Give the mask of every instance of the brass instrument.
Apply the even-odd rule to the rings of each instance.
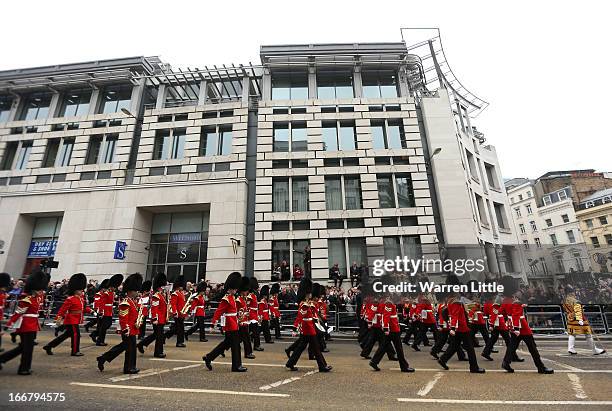
[[[172,320],[171,303],[170,305],[171,293],[173,293],[169,290],[167,290],[165,295],[167,307],[167,317],[166,322],[170,321],[171,318]]]
[[[140,329],[141,326],[143,322],[144,316],[143,312],[144,310],[144,304],[143,304],[141,305],[140,305],[136,322],[136,328]]]
[[[184,306],[181,310],[181,314],[186,316],[190,309],[192,300],[196,297],[198,293],[191,293],[186,301]]]

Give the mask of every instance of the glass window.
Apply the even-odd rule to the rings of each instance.
[[[410,175],[406,174],[398,174],[396,176],[396,180],[398,203],[398,207],[415,207],[414,196]]]
[[[283,179],[273,178],[272,189],[273,193],[272,200],[272,212],[289,212],[289,179]]]
[[[420,260],[422,257],[422,250],[420,242],[420,238],[417,236],[402,236],[401,238],[402,244],[403,256],[415,260]]]
[[[307,151],[307,129],[305,124],[297,124],[299,125],[292,124],[291,131],[291,151]]]
[[[17,159],[15,167],[16,170],[22,170],[26,168],[29,158],[33,143],[32,141],[22,141],[20,145],[19,149],[17,153]]]
[[[217,152],[218,136],[216,132],[216,128],[212,127],[203,127],[202,129],[200,143],[200,156],[209,156],[216,155]]]
[[[604,226],[608,224],[607,216],[600,216],[602,217],[598,217],[599,221],[602,226]]]
[[[219,151],[219,155],[227,155],[231,154],[232,148],[232,131],[231,127],[227,128],[228,127],[222,127],[219,129],[220,139],[220,144],[221,146]]]
[[[280,266],[283,261],[289,264],[290,262],[290,255],[289,251],[290,247],[290,242],[285,240],[281,241],[272,241],[272,260],[273,264],[277,264]]]
[[[49,139],[47,142],[46,150],[43,162],[43,167],[54,167],[59,149],[60,143],[60,139]]]
[[[102,136],[91,136],[89,140],[88,149],[86,157],[86,164],[97,164],[98,160],[103,138]]]
[[[102,94],[101,109],[101,113],[107,114],[119,112],[122,108],[129,109],[131,99],[132,87],[128,85],[123,86],[110,86],[105,89]]]
[[[309,240],[293,240],[293,260],[292,262],[293,266],[298,265],[303,269],[305,268],[304,261],[304,256],[306,247],[310,245]]]
[[[331,123],[323,123],[322,133],[323,141],[323,149],[326,151],[338,151],[338,140],[336,122]]]
[[[356,150],[356,141],[355,128],[354,123],[341,122],[339,129],[339,142],[340,150]]]
[[[330,268],[336,264],[338,264],[339,269],[341,275],[344,275],[347,279],[347,271],[346,254],[345,243],[344,239],[328,239],[328,265]]]
[[[395,200],[393,188],[392,175],[377,175],[377,185],[379,197],[379,204],[381,208],[395,208]]]
[[[157,130],[154,144],[153,157],[154,160],[165,159],[180,159],[184,157],[184,150],[186,135],[185,136],[186,129],[175,129],[171,130],[165,129],[163,130]]]
[[[49,108],[51,101],[52,97],[52,93],[33,93],[26,97],[21,115],[19,120],[28,120],[43,119],[48,117],[49,112]]]
[[[288,124],[275,124],[273,132],[273,151],[278,152],[289,152],[289,128]]]
[[[115,150],[118,139],[118,135],[107,135],[104,142],[101,163],[110,163],[114,162]]]
[[[55,238],[59,236],[59,232],[61,227],[62,217],[39,217],[36,218],[32,236],[33,239],[50,239]]]
[[[340,177],[325,177],[325,186],[326,208],[328,210],[340,210],[343,208],[342,199],[342,195],[341,182]]]
[[[285,100],[308,99],[308,75],[306,72],[300,73],[295,72],[291,73],[278,73],[272,75],[272,100]]]
[[[576,242],[575,235],[573,231],[574,230],[569,230],[567,231],[566,232],[567,236],[570,243],[574,243]]]
[[[362,71],[363,97],[368,98],[389,98],[398,97],[397,82],[397,74],[391,71]]]
[[[360,180],[360,176],[345,176],[344,179],[345,197],[346,205],[346,209],[362,209],[362,202]]]
[[[398,149],[402,148],[402,143],[403,145],[404,139],[403,126],[401,120],[397,121],[389,121],[387,128],[387,148],[392,149]]]
[[[367,265],[367,250],[366,245],[365,238],[349,238],[348,240],[349,262],[351,265],[354,261],[358,266],[362,264],[365,266]]]
[[[384,255],[385,259],[394,259],[397,257],[401,257],[401,252],[400,237],[383,237],[383,241]]]
[[[371,129],[373,145],[373,149],[386,149],[384,123],[371,121]]]
[[[556,236],[555,234],[551,234],[550,236],[552,244],[555,246],[559,245],[558,244],[558,241]]]
[[[302,211],[308,211],[309,207],[308,186],[308,180],[304,179],[292,178],[292,203],[293,207],[292,210],[293,212]]]
[[[202,224],[202,212],[193,212],[191,213],[178,213],[172,214],[172,217],[170,233],[182,233],[201,232]]]
[[[593,246],[594,247],[596,248],[600,247],[600,243],[598,238],[599,237],[594,236],[590,237],[591,242]]]
[[[63,139],[61,147],[57,164],[58,167],[64,167],[69,165],[74,146],[74,139]]]
[[[89,110],[89,105],[91,98],[91,90],[87,89],[81,89],[77,90],[74,90],[64,93],[61,107],[59,117],[83,116],[88,114]]]
[[[353,84],[353,78],[352,73],[347,71],[348,72],[341,72],[327,73],[325,72],[317,73],[317,97],[320,99],[331,99],[352,98],[354,97]]]
[[[3,122],[7,122],[9,118],[10,113],[13,101],[12,97],[8,96],[0,96],[0,123]]]

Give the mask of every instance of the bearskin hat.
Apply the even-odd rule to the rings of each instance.
[[[9,287],[11,282],[11,278],[9,274],[4,272],[3,272],[1,273],[0,274],[0,288],[7,288]]]
[[[126,279],[123,284],[123,291],[125,292],[136,291],[140,291],[143,285],[143,278],[141,274],[139,273],[136,273],[129,275]]]
[[[140,290],[142,292],[148,292],[151,290],[152,282],[151,280],[147,280],[142,283],[142,286]]]
[[[153,284],[152,289],[156,290],[167,285],[167,277],[162,271],[155,276],[153,280]]]
[[[196,292],[199,293],[205,291],[207,287],[207,285],[205,281],[201,281],[197,284],[196,288]]]
[[[108,288],[109,281],[108,277],[107,279],[105,279],[99,284],[98,289],[99,290]]]
[[[24,290],[29,293],[33,291],[43,290],[47,288],[49,283],[49,276],[42,271],[38,270],[31,273],[26,280]]]
[[[254,292],[258,292],[259,288],[259,286],[258,281],[256,277],[252,277],[249,279],[250,283],[250,290]]]
[[[173,285],[173,289],[181,288],[185,289],[186,287],[186,281],[184,276],[183,275],[179,275],[181,276],[178,276]]]
[[[68,283],[68,293],[69,295],[73,295],[76,291],[85,289],[87,285],[87,279],[84,273],[78,273],[71,276]]]
[[[122,274],[114,274],[109,280],[108,286],[109,288],[111,287],[116,288],[120,286],[123,281],[124,277]]]
[[[518,289],[518,287],[517,280],[511,276],[505,276],[501,278],[500,283],[504,288],[503,295],[506,297],[510,297],[514,295]]]
[[[313,289],[313,284],[310,278],[306,277],[304,277],[300,282],[298,289],[297,296],[298,302],[305,300],[307,294],[308,294],[312,293]]]
[[[321,295],[321,285],[318,283],[314,283],[312,286],[312,297],[315,298],[319,298]]]
[[[268,285],[263,285],[265,286],[262,286],[260,291],[259,293],[259,297],[261,298],[265,298],[269,296],[269,293],[270,289]]]
[[[271,286],[270,290],[270,294],[278,294],[280,291],[280,285],[279,283],[275,283]]]
[[[242,277],[240,273],[236,272],[231,272],[228,276],[225,282],[225,290],[229,290],[232,289],[237,290],[240,286]]]
[[[241,279],[241,283],[239,289],[240,293],[241,292],[249,291],[251,287],[251,278],[246,277],[242,277]]]

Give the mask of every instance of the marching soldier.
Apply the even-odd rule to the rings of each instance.
[[[501,279],[501,283],[504,287],[504,294],[505,298],[502,304],[502,313],[508,317],[508,326],[511,331],[510,336],[510,343],[506,348],[505,355],[501,367],[511,374],[515,371],[511,367],[511,363],[516,355],[516,352],[521,341],[524,341],[540,374],[553,374],[554,370],[546,367],[542,361],[530,328],[524,314],[524,306],[519,300],[520,291],[517,286],[516,281],[512,276],[506,276]]]
[[[63,333],[43,347],[48,355],[53,355],[52,349],[56,347],[69,337],[71,340],[71,356],[84,356],[80,351],[80,333],[79,324],[83,323],[84,312],[89,312],[92,310],[85,305],[83,292],[87,284],[86,274],[78,273],[70,277],[68,284],[68,292],[69,296],[64,300],[63,304],[58,312],[56,319],[56,324],[63,324],[65,328]]]
[[[249,309],[249,329],[253,343],[253,349],[256,351],[265,351],[260,345],[258,304],[258,300],[257,293],[259,288],[258,281],[255,277],[250,277],[250,292],[247,297],[247,302]]]
[[[329,372],[333,368],[327,364],[320,350],[319,344],[316,335],[316,330],[313,323],[315,318],[314,307],[314,301],[312,301],[312,282],[307,276],[301,280],[298,290],[298,298],[299,306],[297,316],[294,325],[300,334],[299,342],[295,348],[285,366],[292,371],[298,371],[296,365],[302,353],[307,346],[312,347],[312,351],[318,364],[319,372]]]
[[[174,322],[165,335],[166,339],[170,338],[175,334],[177,338],[176,347],[183,348],[187,346],[184,343],[185,339],[184,320],[187,315],[184,311],[185,305],[186,303],[184,290],[186,286],[186,282],[184,276],[180,275],[174,283],[173,288],[174,290],[171,295],[170,300],[170,309]]]
[[[250,290],[250,279],[247,277],[242,277],[239,289],[239,295],[236,300],[238,311],[239,332],[240,340],[243,345],[244,349],[245,358],[254,359],[253,351],[249,334],[249,308],[246,300]]]
[[[191,304],[191,310],[194,315],[194,323],[192,327],[184,333],[186,337],[192,334],[199,329],[199,342],[207,342],[205,331],[206,300],[205,296],[206,286],[206,282],[202,281],[197,284],[196,291],[197,295],[192,299]]]
[[[414,372],[415,370],[410,367],[404,355],[402,345],[400,338],[400,329],[397,311],[397,307],[389,295],[387,295],[384,303],[379,304],[379,309],[382,313],[382,328],[385,335],[383,344],[379,346],[372,359],[368,364],[376,371],[380,371],[378,365],[386,351],[388,351],[391,344],[393,345],[400,365],[401,372]]]
[[[107,330],[111,327],[113,319],[113,309],[115,297],[115,290],[123,281],[123,275],[119,274],[114,274],[109,280],[108,285],[108,289],[103,292],[101,296],[100,305],[102,310],[102,314],[98,323],[98,327],[90,334],[90,337],[97,346],[106,346],[105,339]]]
[[[378,343],[378,347],[384,346],[384,333],[382,330],[382,310],[379,309],[385,304],[381,305],[377,300],[371,300],[370,304],[366,312],[366,319],[370,327],[369,335],[366,340],[360,356],[366,359],[371,359],[370,354],[375,344]],[[395,361],[399,360],[395,356],[392,345],[387,345],[385,350],[390,361]]]
[[[281,316],[279,303],[278,299],[278,295],[280,291],[280,284],[275,283],[271,286],[270,291],[269,304],[271,317],[270,324],[274,331],[275,335],[275,339],[281,339],[281,333],[280,318]]]
[[[438,293],[438,300],[443,302],[437,305],[437,328],[435,338],[435,343],[429,354],[437,360],[439,359],[439,354],[443,349],[445,345],[449,340],[449,331],[450,331],[447,305],[444,301],[446,300],[446,293]],[[468,361],[464,351],[460,344],[457,348],[457,356],[460,361]]]
[[[10,286],[11,278],[9,274],[4,272],[0,274],[0,353],[4,351],[1,347],[2,332],[2,328],[4,320],[4,307],[6,303],[7,291]]]
[[[403,344],[410,345],[409,341],[412,336],[416,340],[420,326],[416,315],[417,306],[416,302],[412,301],[408,298],[408,303],[404,304],[403,311],[403,315],[406,320],[407,327],[405,335],[403,340]]]
[[[100,284],[96,293],[95,292],[94,299],[92,305],[92,311],[95,315],[95,317],[89,320],[84,326],[85,331],[89,333],[89,328],[99,323],[102,315],[101,299],[104,291],[107,287],[109,279],[104,279]]]
[[[31,375],[31,371],[33,348],[36,335],[40,328],[38,320],[39,316],[40,300],[38,297],[47,287],[49,282],[49,276],[41,271],[34,271],[26,280],[23,294],[21,295],[14,313],[5,326],[15,329],[20,338],[20,342],[18,346],[0,354],[0,370],[3,364],[20,355],[21,355],[20,364],[18,370],[18,375]]]
[[[137,348],[140,353],[144,354],[144,348],[148,346],[151,342],[155,341],[154,358],[165,358],[166,356],[163,349],[165,342],[164,326],[167,322],[168,318],[168,299],[164,288],[167,284],[167,276],[163,273],[158,273],[153,280],[152,288],[155,291],[151,297],[151,307],[150,318],[153,328],[153,333],[143,339],[137,344]]]
[[[151,280],[147,280],[143,282],[138,302],[139,314],[140,319],[141,323],[139,329],[139,334],[138,339],[141,340],[145,337],[146,329],[146,320],[149,315],[150,303],[150,298],[152,282]]]
[[[263,285],[259,293],[258,314],[265,342],[269,344],[275,343],[271,340],[270,328],[270,310],[268,301],[269,291],[269,285]]]
[[[247,368],[242,366],[240,347],[239,327],[237,315],[238,315],[238,310],[236,302],[235,295],[241,284],[241,275],[237,272],[232,272],[227,278],[225,284],[225,294],[220,303],[213,316],[212,323],[213,329],[217,321],[221,320],[221,325],[225,334],[225,338],[209,353],[202,357],[208,370],[212,370],[212,362],[226,350],[231,349],[232,357],[232,372],[246,372]]]
[[[599,355],[605,353],[605,349],[597,347],[593,339],[593,333],[588,321],[584,315],[582,306],[576,297],[573,287],[568,285],[566,288],[566,298],[563,305],[564,310],[567,316],[568,340],[568,351],[570,355],[576,355],[575,345],[576,335],[584,335],[592,350],[593,355]]]
[[[320,286],[319,307],[319,311],[324,333],[323,345],[322,352],[328,352],[328,350],[325,342],[331,340],[331,336],[329,332],[329,329],[327,320],[329,311],[326,294],[326,290],[324,286]]]
[[[504,316],[501,311],[501,303],[502,301],[501,296],[496,296],[493,302],[485,302],[483,309],[484,314],[488,317],[489,328],[491,332],[490,337],[481,355],[481,356],[490,361],[494,361],[490,354],[492,353],[496,353],[493,348],[501,334],[507,348],[511,343],[509,332]],[[516,352],[515,353],[512,362],[523,362],[524,358],[519,358]]]
[[[97,358],[98,367],[100,371],[103,371],[105,362],[111,362],[125,350],[125,357],[123,371],[124,374],[136,374],[140,371],[136,366],[136,341],[139,331],[137,324],[138,314],[138,294],[142,287],[143,279],[140,273],[130,274],[123,284],[123,290],[127,295],[119,305],[119,326],[122,339],[122,342],[114,346],[108,351]]]
[[[415,351],[420,351],[419,344],[427,340],[427,332],[430,331],[435,334],[436,322],[433,312],[433,306],[427,296],[421,293],[418,297],[418,302],[414,310],[414,316],[417,320],[418,328],[412,346]]]
[[[458,293],[450,292],[447,299],[447,306],[449,322],[449,334],[451,337],[448,348],[438,361],[438,363],[443,369],[448,370],[447,362],[458,350],[461,345],[466,349],[469,361],[471,373],[485,373],[484,369],[479,367],[470,334],[470,330],[467,323],[467,317],[464,305],[460,302]],[[450,274],[447,280],[447,284],[452,285],[460,285],[461,283],[455,274]]]

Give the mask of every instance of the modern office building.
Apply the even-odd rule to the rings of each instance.
[[[455,245],[467,246],[471,253],[486,257],[491,273],[514,272],[512,244],[516,243],[496,152],[471,123],[471,116],[487,106],[443,73],[442,53],[421,51],[440,42],[438,38],[408,47],[405,42],[261,46],[261,64],[175,70],[155,57],[141,57],[22,69],[0,72],[0,260],[0,270],[20,275],[52,255],[59,264],[53,278],[63,278],[77,271],[100,277],[116,272],[167,272],[171,278],[181,273],[191,280],[206,278],[217,282],[236,269],[267,281],[276,265],[298,266],[323,280],[334,263],[347,274],[351,263],[368,265],[382,257],[434,255]]]

